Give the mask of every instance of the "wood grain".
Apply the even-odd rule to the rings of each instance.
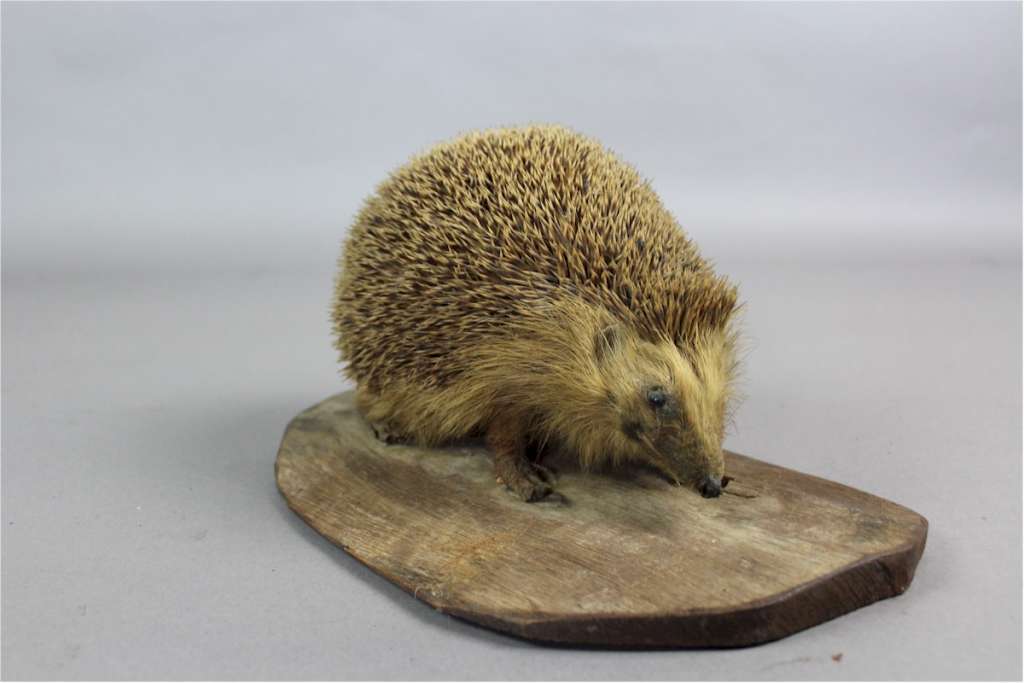
[[[586,474],[559,463],[558,498],[540,503],[524,504],[495,483],[490,455],[479,446],[431,449],[380,444],[354,408],[351,392],[329,398],[297,416],[287,427],[276,462],[277,484],[292,510],[321,534],[384,577],[438,610],[520,637],[558,643],[631,648],[750,645],[780,638],[908,589],[925,544],[928,521],[904,507],[848,487],[727,452],[728,490],[747,495],[704,499],[695,491],[674,486],[647,470]]]

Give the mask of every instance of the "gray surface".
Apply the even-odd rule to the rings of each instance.
[[[892,269],[823,267],[812,271],[726,263],[749,299],[750,351],[745,400],[726,445],[742,452],[853,485],[905,504],[930,518],[931,538],[909,593],[770,645],[738,651],[615,653],[538,649],[445,617],[413,600],[315,535],[290,513],[274,489],[272,464],[284,425],[293,414],[339,389],[325,332],[325,302],[331,276],[5,282],[3,358],[3,665],[5,677],[253,678],[384,677],[646,678],[1019,677],[1021,657],[1021,306],[1019,269],[984,265]]]
[[[1021,174],[1020,5],[650,5],[628,10],[621,6],[85,5],[3,4],[2,673],[5,678],[1021,678]],[[749,352],[743,402],[727,447],[889,497],[926,515],[932,525],[927,549],[910,592],[776,643],[737,651],[614,653],[539,648],[455,621],[420,605],[316,536],[288,511],[273,487],[272,462],[286,421],[301,409],[342,388],[328,340],[327,305],[337,244],[359,201],[389,168],[428,143],[466,128],[525,120],[557,120],[596,135],[638,165],[746,298]]]

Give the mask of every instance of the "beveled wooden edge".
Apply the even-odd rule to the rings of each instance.
[[[928,522],[926,518],[898,504],[886,501],[916,516],[919,521],[912,541],[889,552],[869,556],[795,588],[735,607],[627,617],[611,614],[591,613],[582,618],[509,612],[501,615],[473,611],[471,607],[431,600],[429,592],[421,596],[415,586],[415,578],[391,574],[366,562],[346,545],[324,534],[314,521],[293,505],[281,484],[278,465],[283,445],[291,426],[310,410],[335,398],[335,394],[300,412],[286,427],[275,460],[275,482],[289,508],[315,531],[365,566],[425,604],[445,614],[519,638],[553,645],[619,649],[722,648],[751,646],[777,640],[879,601],[902,594],[910,585],[927,540]],[[798,473],[848,490],[853,487],[802,473]],[[873,593],[864,593],[867,586],[876,587]],[[731,451],[725,451],[731,455],[750,458]],[[793,471],[777,465],[770,466]],[[858,490],[862,494],[877,497]]]
[[[720,648],[752,646],[780,639],[881,600],[901,594],[908,588],[925,545],[927,521],[921,525],[918,539],[895,551],[864,559],[792,590],[738,607],[719,610],[705,610],[663,615],[641,615],[630,617],[602,614],[588,614],[585,619],[563,618],[523,618],[518,615],[501,616],[476,613],[453,607],[430,605],[444,612],[522,638],[553,644],[623,649]],[[866,585],[878,586],[877,593],[863,594],[853,589]],[[836,595],[858,594],[856,600],[832,600]]]

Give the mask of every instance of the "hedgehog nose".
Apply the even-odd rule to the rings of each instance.
[[[713,498],[718,497],[721,493],[721,486],[719,480],[707,475],[698,486],[698,490],[704,498]]]

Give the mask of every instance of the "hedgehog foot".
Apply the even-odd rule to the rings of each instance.
[[[386,422],[371,422],[370,426],[376,438],[386,444],[398,444],[407,443],[408,439],[403,435],[395,431]]]
[[[534,462],[530,465],[537,476],[546,483],[553,486],[557,479],[555,471],[536,462]]]
[[[550,470],[532,462],[526,457],[527,441],[524,437],[521,423],[513,418],[498,418],[487,427],[486,440],[487,445],[494,455],[494,465],[496,480],[505,486],[525,502],[532,502],[540,500],[552,493],[554,477]]]
[[[540,465],[528,462],[525,458],[512,456],[501,457],[497,456],[495,461],[496,479],[525,502],[535,502],[543,499],[553,492],[554,477],[550,470]]]

